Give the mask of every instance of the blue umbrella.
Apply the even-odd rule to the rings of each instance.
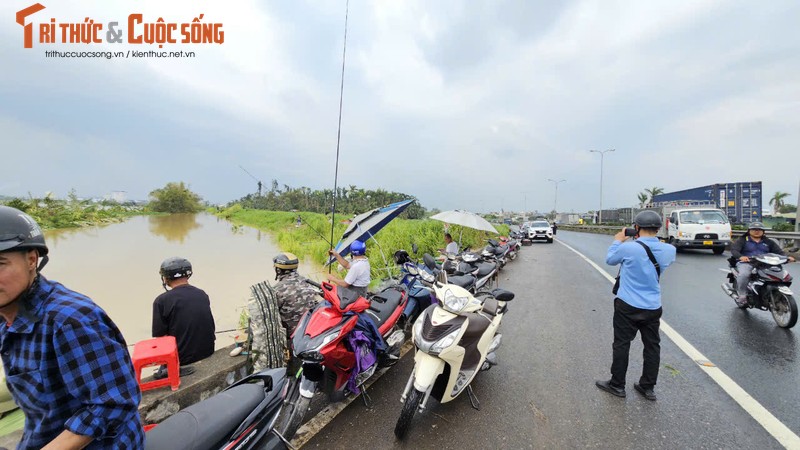
[[[354,240],[358,240],[365,242],[397,216],[415,200],[412,199],[398,202],[360,214],[353,219],[337,244],[335,248],[336,252],[344,257],[350,253],[350,246]],[[328,264],[333,262],[336,258],[330,258]]]

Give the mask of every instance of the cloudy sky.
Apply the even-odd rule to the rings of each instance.
[[[705,1],[355,1],[350,2],[338,184],[403,192],[416,196],[426,208],[486,210],[552,210],[555,198],[553,179],[566,179],[558,188],[558,210],[596,210],[600,201],[600,156],[590,150],[616,149],[604,157],[603,207],[631,207],[642,189],[655,186],[671,191],[720,182],[763,181],[766,198],[776,191],[790,192],[789,203],[796,203],[800,170],[800,33],[800,1]],[[196,51],[195,59],[46,59],[44,51],[159,50],[156,46],[128,44],[39,44],[23,49],[23,30],[13,16],[35,0],[7,0],[0,4],[0,195],[66,195],[72,187],[83,197],[125,190],[130,199],[145,199],[150,191],[172,181],[183,181],[211,203],[231,201],[256,190],[256,183],[240,166],[268,184],[273,179],[293,187],[332,188],[334,179],[345,1],[182,1],[124,0],[112,2],[40,0],[46,9],[28,18],[37,27],[41,22],[125,21],[130,13],[143,13],[146,21],[189,22],[202,12],[205,22],[223,22],[226,42],[220,45],[167,45],[164,50]]]

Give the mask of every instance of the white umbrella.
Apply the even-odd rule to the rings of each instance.
[[[431,219],[437,220],[448,223],[459,225],[470,228],[500,234],[487,220],[476,214],[468,211],[460,210],[450,210],[431,216]]]

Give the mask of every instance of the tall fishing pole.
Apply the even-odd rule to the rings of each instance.
[[[336,158],[334,187],[333,192],[333,204],[331,218],[331,237],[330,239],[331,247],[333,247],[335,220],[336,202],[338,182],[338,171],[340,147],[342,113],[343,93],[344,76],[345,72],[346,50],[347,25],[348,21],[349,5],[349,0],[346,1],[346,9],[344,33],[343,53],[340,90],[340,96],[339,111],[337,135]],[[332,270],[332,263],[329,267],[329,274]]]

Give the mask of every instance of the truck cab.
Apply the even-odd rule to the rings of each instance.
[[[709,206],[692,206],[688,205],[662,206],[661,211],[665,225],[659,232],[659,237],[672,244],[677,248],[691,248],[710,249],[715,254],[722,254],[731,242],[731,225],[727,216],[722,210]]]

